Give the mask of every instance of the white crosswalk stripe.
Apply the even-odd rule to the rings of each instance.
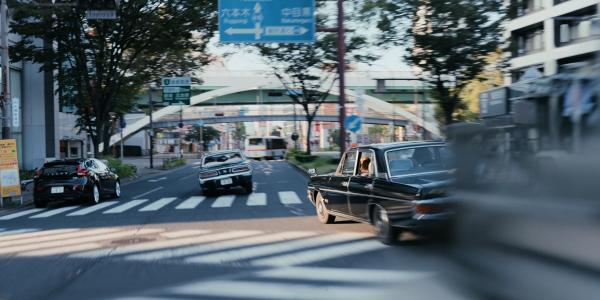
[[[32,216],[28,217],[31,218],[35,218],[33,219],[40,218],[47,218],[52,216],[57,215],[61,213],[79,208],[79,206],[74,206],[72,207],[65,207],[51,210]]]
[[[228,195],[224,196],[221,196],[216,199],[213,203],[211,207],[214,208],[222,208],[231,207],[236,197],[235,195]]]
[[[27,229],[22,229],[10,230],[4,229],[2,230],[4,231],[0,232],[0,236],[7,236],[16,234],[32,232],[39,231],[39,229],[31,228],[25,228]]]
[[[141,254],[126,257],[126,259],[133,260],[137,260],[150,261],[187,256],[216,251],[220,251],[235,248],[247,246],[280,241],[288,239],[293,239],[305,237],[316,234],[311,232],[291,232],[260,235],[260,231],[234,231],[232,232],[212,235],[205,238],[210,239],[214,239],[214,243],[200,245],[162,251]]]
[[[103,212],[103,214],[116,214],[124,212],[134,207],[142,204],[148,201],[147,199],[142,199],[138,200],[133,200],[125,203],[119,206],[113,208],[107,211]]]
[[[386,248],[387,246],[375,240],[368,240],[364,241],[354,242],[353,243],[315,249],[312,251],[307,251],[300,253],[295,253],[260,259],[251,261],[251,264],[258,266],[276,266],[281,267],[312,263],[340,257],[352,255]]]
[[[278,279],[282,278],[298,280],[329,281],[341,282],[384,283],[382,282],[396,283],[406,281],[423,279],[434,276],[432,272],[412,271],[382,270],[336,268],[311,267],[287,267],[281,268],[269,269],[257,272],[257,277]]]
[[[353,234],[340,234],[336,235],[329,235],[283,242],[234,250],[199,256],[190,257],[185,260],[186,262],[216,264],[236,261],[258,257],[280,253],[300,250],[304,248],[308,248],[352,240],[358,238]]]
[[[178,198],[172,197],[170,198],[163,198],[156,201],[138,210],[141,212],[156,211],[176,200]]]
[[[0,217],[0,220],[10,220],[24,216],[40,212],[46,210],[44,209],[34,208],[36,209],[30,209],[23,211],[7,215]]]
[[[206,197],[202,196],[193,196],[183,202],[176,207],[177,210],[196,209],[195,208],[206,199]]]
[[[115,204],[119,202],[116,201],[111,201],[107,202],[101,203],[79,210],[66,215],[69,216],[80,216],[87,215],[93,212],[106,208]]]
[[[161,198],[152,202],[147,199],[138,199],[125,202],[113,201],[109,201],[86,207],[72,206],[49,209],[34,208],[8,214],[0,217],[0,221],[4,221],[16,219],[22,217],[28,217],[31,219],[42,219],[66,213],[64,216],[72,217],[77,216],[86,216],[94,213],[105,214],[120,214],[131,210],[137,207],[141,207],[137,212],[145,212],[156,211],[164,209],[187,210],[192,210],[197,209],[203,202],[210,202],[210,209],[231,208],[237,199],[240,201],[245,200],[245,205],[249,207],[265,207],[268,205],[295,205],[303,203],[302,199],[295,191],[283,191],[274,196],[269,197],[267,193],[261,192],[253,193],[247,196],[235,195],[223,195],[216,198],[208,198],[204,196],[193,196],[177,204],[174,208],[168,205],[177,201],[177,197],[169,197]],[[147,205],[142,207],[143,203]]]
[[[291,191],[284,191],[282,192],[278,192],[280,200],[282,204],[292,205],[293,204],[302,204],[302,201],[299,196],[295,192]]]
[[[266,193],[253,193],[249,195],[247,201],[247,206],[265,206],[267,203],[267,197]]]

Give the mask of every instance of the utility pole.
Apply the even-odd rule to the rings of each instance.
[[[2,0],[0,6],[0,16],[1,20],[0,29],[0,38],[2,46],[1,56],[2,68],[1,75],[2,73],[2,96],[1,100],[2,118],[2,139],[9,139],[11,132],[10,121],[11,123],[10,112],[10,103],[11,99],[10,94],[10,71],[8,36],[8,9],[6,0]]]
[[[340,158],[344,154],[346,146],[346,131],[345,127],[346,111],[345,75],[345,55],[346,49],[345,40],[344,13],[343,0],[337,0],[338,12],[337,40],[338,48],[338,62],[339,84],[339,119],[340,133],[339,131],[340,139]]]
[[[150,151],[149,155],[150,161],[150,169],[154,169],[153,161],[154,141],[154,137],[153,116],[153,111],[154,109],[152,96],[153,90],[153,83],[149,84],[149,123],[150,129],[149,133],[150,143]]]

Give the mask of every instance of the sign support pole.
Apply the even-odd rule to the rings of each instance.
[[[150,163],[150,169],[154,168],[153,160],[154,142],[154,137],[153,116],[153,111],[154,109],[152,96],[153,88],[151,83],[149,86],[149,117],[150,135],[149,133],[150,139],[150,151],[149,155]]]
[[[340,157],[342,157],[346,148],[346,131],[345,127],[346,109],[345,104],[346,104],[345,81],[345,39],[344,16],[343,0],[337,0],[338,14],[337,38],[338,50],[338,62],[339,84],[339,123],[340,129],[339,133],[340,137]]]
[[[11,131],[10,124],[10,115],[9,104],[11,100],[10,95],[10,88],[9,81],[10,79],[8,39],[8,9],[6,0],[2,0],[0,6],[0,16],[1,20],[0,29],[0,38],[2,46],[1,56],[2,70],[2,106],[2,138],[6,139],[10,138]]]

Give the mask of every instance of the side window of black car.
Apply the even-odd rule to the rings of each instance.
[[[86,169],[94,170],[96,169],[94,164],[92,160],[89,160],[84,162],[84,165]]]
[[[344,164],[341,171],[341,175],[346,176],[350,176],[354,175],[355,168],[356,162],[356,157],[357,155],[356,151],[352,151],[354,152],[348,152],[345,158]]]

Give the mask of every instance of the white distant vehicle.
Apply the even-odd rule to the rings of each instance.
[[[246,139],[245,148],[246,156],[250,158],[257,159],[280,159],[284,158],[287,150],[287,144],[284,138],[272,136],[268,137],[250,137]]]

